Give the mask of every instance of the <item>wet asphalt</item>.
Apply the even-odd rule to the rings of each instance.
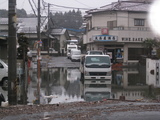
[[[119,102],[121,103],[105,104],[99,104],[95,105],[94,103],[87,103],[84,105],[80,105],[82,104],[74,103],[72,106],[74,107],[68,107],[64,105],[60,105],[58,106],[63,108],[61,109],[57,107],[57,109],[49,109],[44,112],[40,111],[40,108],[38,111],[40,112],[25,113],[14,115],[4,117],[2,120],[160,120],[160,103],[154,103],[146,102],[148,103],[138,102],[140,103],[132,102]],[[51,67],[65,67],[78,68],[80,64],[79,62],[72,62],[66,57],[56,57],[52,56],[54,57],[50,57],[50,60],[46,60],[50,68]],[[4,110],[7,108],[3,108]],[[71,104],[73,103],[68,103]]]
[[[50,60],[48,62],[48,67],[61,67],[74,68],[79,68],[80,64],[80,62],[76,61],[75,62],[71,62],[71,60],[66,57],[60,57],[50,56]]]

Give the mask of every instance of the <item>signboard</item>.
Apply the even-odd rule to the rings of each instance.
[[[108,28],[102,28],[101,30],[101,34],[104,35],[108,35]]]
[[[93,41],[117,41],[118,37],[117,39],[117,36],[107,35],[96,35],[92,37]]]

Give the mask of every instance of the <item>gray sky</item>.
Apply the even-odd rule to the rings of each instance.
[[[44,0],[44,2],[52,4],[56,4],[57,5],[70,7],[81,8],[86,8],[90,9],[94,8],[98,8],[105,5],[109,4],[113,2],[117,2],[119,0]],[[17,2],[17,7],[18,9],[22,9],[22,8],[26,10],[27,13],[33,13],[32,10],[32,9],[28,1],[30,1],[28,0],[16,0]],[[8,9],[8,1],[10,0],[0,0],[0,9]],[[57,12],[61,11],[62,12],[71,10],[73,9],[65,9],[61,7],[57,7],[52,5],[51,10],[53,10],[54,13],[54,11]],[[39,0],[30,0],[31,1],[34,1],[37,6],[37,1]],[[34,6],[33,2],[32,2],[33,6]]]

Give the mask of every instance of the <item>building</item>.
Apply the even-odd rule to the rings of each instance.
[[[8,21],[6,21],[1,18],[0,19],[0,59],[4,60],[7,59],[7,53],[6,55],[7,51],[7,46],[8,42],[7,44],[8,30]]]
[[[52,29],[50,33],[51,38],[53,38],[53,41],[50,42],[51,47],[55,49],[55,50],[59,52],[60,55],[65,55],[67,50],[66,45],[67,47],[67,40],[70,40],[70,38],[69,34],[67,30],[63,28],[64,29]]]
[[[52,29],[48,31],[48,19],[45,17],[41,17],[40,34],[41,32],[41,40],[38,40],[37,37],[37,18],[17,18],[17,35],[21,33],[24,33],[28,38],[29,46],[31,50],[36,50],[35,43],[36,45],[37,41],[43,41],[41,42],[42,44],[41,50],[42,52],[47,54],[49,52],[47,52],[49,47],[53,48],[52,43],[54,42],[52,41],[58,40],[58,41],[60,44],[59,49],[61,54],[64,49],[65,51],[65,47],[63,45],[65,40],[70,40],[69,34],[68,33],[66,29],[57,29],[59,30]],[[6,60],[8,55],[7,48],[8,40],[7,42],[8,36],[8,18],[0,18],[0,59]],[[58,53],[57,51],[56,53]]]
[[[137,63],[141,54],[142,55],[148,54],[147,53],[142,44],[142,42],[148,38],[154,39],[156,37],[152,32],[149,26],[148,19],[147,20],[148,15],[148,11],[151,4],[150,2],[128,1],[118,1],[104,6],[99,9],[94,9],[87,11],[87,15],[85,16],[84,17],[86,25],[85,24],[86,29],[85,33],[83,36],[83,43],[87,45],[87,50],[103,50],[105,53],[110,55],[112,59],[112,62],[123,62],[124,65],[137,64]]]
[[[37,18],[18,18],[17,21],[17,35],[21,33],[23,33],[28,37],[29,47],[32,49],[34,49],[34,44],[37,40]],[[7,53],[8,35],[8,18],[0,18],[0,37],[1,35],[0,40],[0,59],[2,59],[6,60],[7,59],[8,51]],[[41,27],[40,31],[42,35],[41,34],[42,39],[46,39],[46,38],[43,34],[46,30],[47,19],[45,18],[41,18]]]

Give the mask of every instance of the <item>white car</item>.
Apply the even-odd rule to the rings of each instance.
[[[81,54],[81,50],[76,49],[72,49],[71,52],[71,59],[72,63],[74,61],[80,61]]]
[[[0,61],[0,83],[1,83],[3,87],[8,87],[8,65],[4,62],[1,60]]]

